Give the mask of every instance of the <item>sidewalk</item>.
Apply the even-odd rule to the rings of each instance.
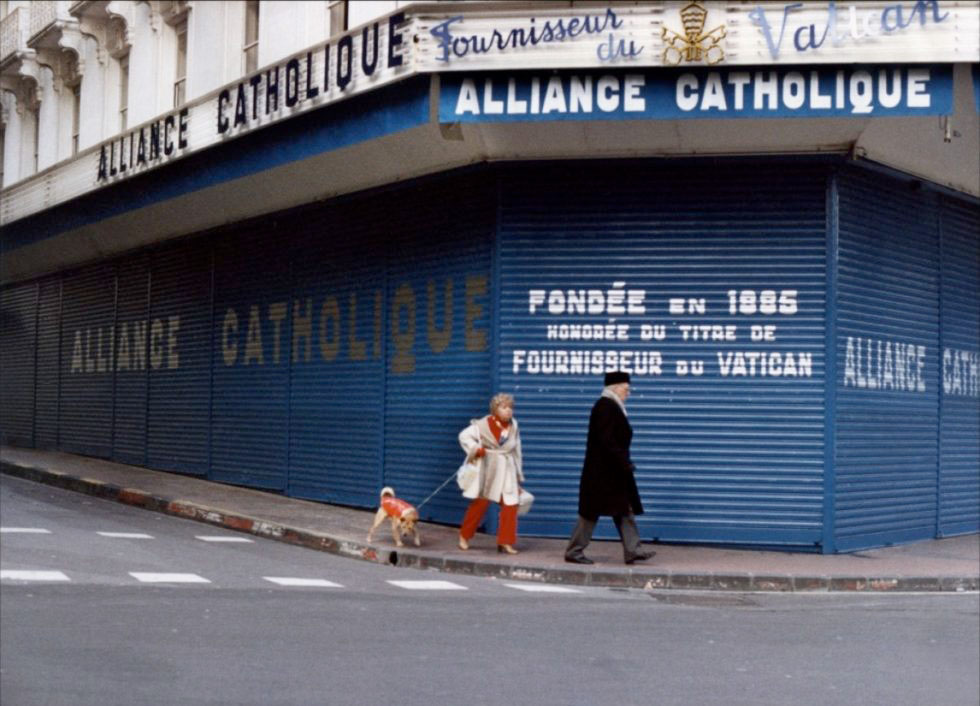
[[[364,542],[374,512],[294,499],[284,496],[70,454],[1,447],[0,470],[6,474],[144,508],[362,560],[421,569],[551,583],[653,589],[687,589],[757,591],[980,591],[980,537],[972,535],[839,555],[827,555],[660,544],[652,546],[658,554],[645,564],[623,565],[620,542],[595,541],[587,553],[596,563],[590,567],[563,562],[564,539],[519,537],[517,556],[497,555],[494,537],[478,534],[466,553],[456,547],[457,528],[423,523],[423,547],[408,546],[395,550],[387,523],[377,530],[373,544]]]

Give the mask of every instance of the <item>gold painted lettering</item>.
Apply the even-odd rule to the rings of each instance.
[[[349,353],[350,360],[357,361],[362,361],[367,359],[365,342],[357,339],[357,298],[356,294],[352,292],[349,299],[349,327],[348,331]]]
[[[319,340],[319,346],[322,359],[326,362],[334,361],[339,354],[340,344],[340,317],[339,302],[335,296],[330,296],[325,299],[321,308],[320,317]],[[332,335],[328,336],[328,324],[331,324]]]
[[[131,366],[130,355],[130,346],[128,330],[128,324],[123,322],[120,330],[120,334],[118,344],[117,363],[116,370],[129,370]]]
[[[466,277],[465,288],[465,327],[464,346],[466,351],[481,352],[487,350],[487,334],[486,330],[475,328],[475,322],[483,316],[483,304],[476,301],[477,298],[487,295],[487,275],[470,275]]]
[[[96,371],[101,373],[106,372],[106,361],[103,355],[103,331],[102,327],[97,328],[96,343],[95,359],[96,363]]]
[[[77,372],[84,372],[83,355],[83,349],[81,331],[77,330],[75,334],[73,347],[72,360],[70,372],[73,374]]]
[[[107,369],[110,373],[113,369],[113,364],[115,353],[115,324],[109,327],[109,334],[107,344]]]
[[[285,317],[287,312],[287,304],[284,302],[278,302],[269,305],[269,318],[273,324],[274,339],[273,350],[273,364],[279,364],[280,360],[281,324]]]
[[[305,315],[301,314],[301,300],[294,300],[294,304],[292,320],[292,362],[298,362],[299,356],[299,340],[305,341],[305,355],[304,362],[310,362],[311,358],[312,338],[312,297],[307,297],[305,301]]]
[[[159,319],[154,319],[151,325],[150,334],[150,364],[155,371],[161,367],[163,360],[163,352],[162,341],[164,334],[163,322]]]
[[[380,359],[382,355],[383,335],[383,308],[384,304],[383,297],[383,292],[380,290],[375,290],[374,305],[374,341],[373,356],[375,360]]]
[[[167,352],[168,360],[168,369],[179,369],[179,355],[177,334],[180,324],[180,316],[170,316],[168,320],[168,328],[167,332],[168,338],[168,348]]]
[[[250,308],[249,321],[246,336],[245,352],[243,360],[243,365],[247,366],[252,360],[256,361],[258,365],[264,365],[264,355],[261,331],[261,323],[259,309],[258,305],[254,305]]]
[[[441,329],[436,327],[436,283],[434,279],[430,279],[427,284],[427,293],[428,297],[427,308],[427,337],[430,348],[434,353],[442,353],[447,349],[451,341],[453,308],[453,282],[451,278],[446,278],[445,285],[442,320],[443,324]]]
[[[147,321],[141,321],[139,322],[134,322],[133,329],[133,352],[136,359],[136,364],[132,367],[135,369],[144,370],[146,369],[146,353],[147,331]]]
[[[222,353],[224,362],[226,366],[231,366],[235,364],[237,357],[237,336],[239,327],[237,314],[234,309],[229,308],[226,312],[222,327]]]
[[[85,373],[93,373],[95,369],[95,361],[92,355],[92,340],[91,329],[86,329],[85,352]]]
[[[415,357],[412,351],[414,344],[416,328],[416,301],[414,291],[409,283],[404,283],[396,289],[392,305],[391,322],[392,339],[395,346],[395,353],[392,359],[392,372],[396,374],[410,374],[415,372]],[[401,309],[406,309],[407,319],[406,326],[403,331],[401,324]]]

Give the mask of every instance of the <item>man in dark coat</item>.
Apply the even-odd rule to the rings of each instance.
[[[595,563],[584,555],[600,515],[607,515],[612,517],[623,543],[625,563],[629,564],[652,557],[654,553],[642,551],[634,516],[644,513],[634,475],[634,465],[629,457],[632,430],[626,415],[625,402],[630,390],[630,376],[624,372],[610,372],[605,375],[603,394],[591,409],[585,457],[580,483],[578,521],[565,552],[565,560],[572,563],[589,564]]]

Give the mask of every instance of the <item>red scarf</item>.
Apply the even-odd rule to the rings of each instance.
[[[503,431],[509,429],[510,424],[498,419],[495,415],[492,414],[488,416],[488,425],[496,440],[499,443]]]

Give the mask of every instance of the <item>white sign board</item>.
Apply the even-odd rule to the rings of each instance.
[[[544,5],[532,10],[516,7],[513,12],[471,10],[459,5],[456,13],[443,6],[432,6],[432,13],[417,8],[419,68],[430,71],[655,66],[887,63],[963,63],[980,61],[980,3],[975,1],[923,0],[892,0],[884,2],[748,2],[739,4],[709,1],[672,1],[635,5],[565,7]]]

